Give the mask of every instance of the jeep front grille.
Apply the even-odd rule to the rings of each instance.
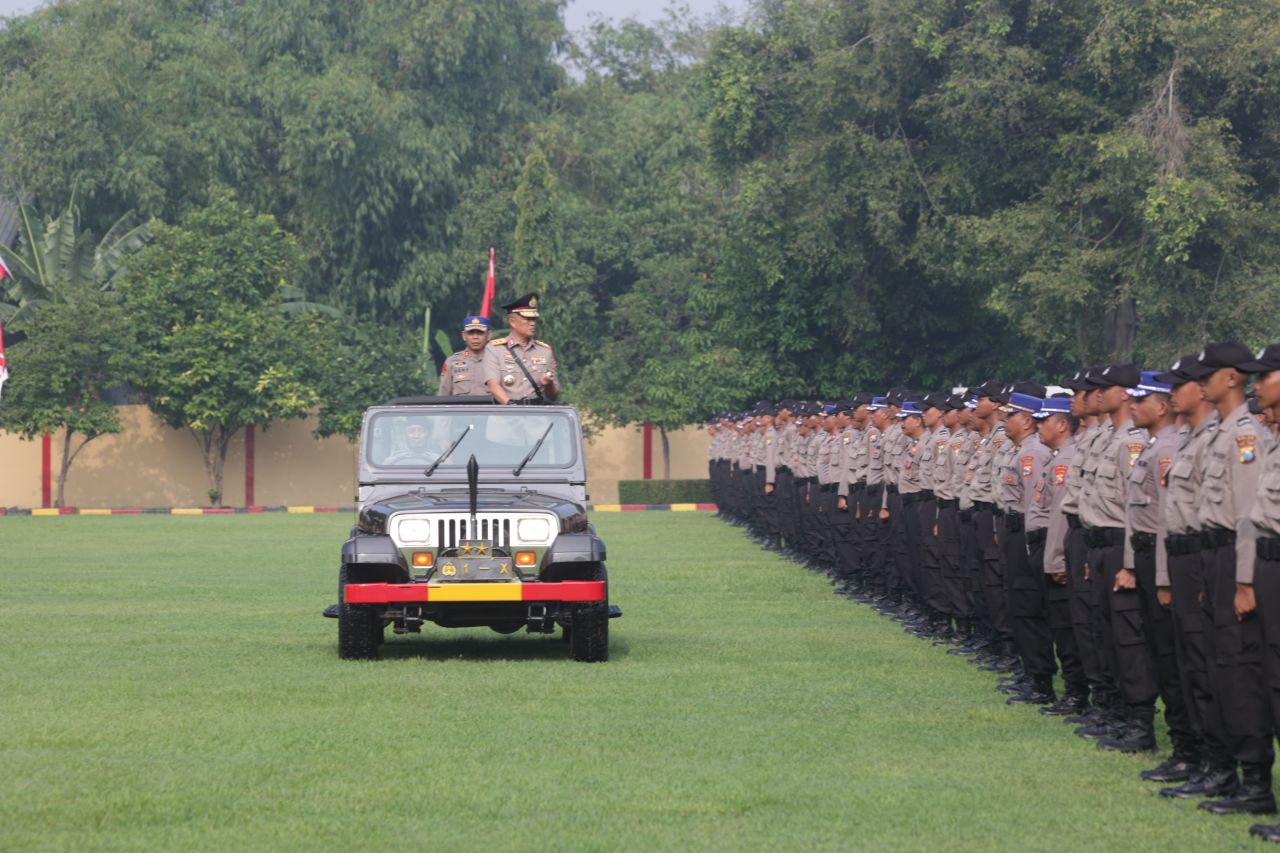
[[[481,515],[476,517],[475,530],[468,529],[472,527],[470,518],[442,518],[438,520],[436,540],[439,548],[453,548],[464,539],[491,541],[496,547],[511,547],[511,517],[486,517]]]

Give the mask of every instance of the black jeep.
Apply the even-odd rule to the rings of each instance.
[[[425,621],[444,627],[488,627],[499,633],[528,632],[553,633],[559,624],[574,660],[605,661],[608,657],[608,622],[621,611],[609,606],[604,544],[587,520],[581,424],[576,410],[565,405],[497,406],[487,397],[402,397],[365,412],[358,453],[358,522],[342,551],[337,612],[339,656],[346,659],[375,659],[388,624],[397,633],[419,632]]]

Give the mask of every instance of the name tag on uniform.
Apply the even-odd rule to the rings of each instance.
[[[530,362],[534,365],[545,365],[547,362],[546,358],[542,356],[535,355],[530,357]]]

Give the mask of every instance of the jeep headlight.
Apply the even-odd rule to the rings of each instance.
[[[539,544],[547,542],[550,538],[551,530],[550,522],[546,518],[536,517],[518,519],[517,527],[517,540],[522,543],[531,544]]]
[[[396,539],[399,543],[418,545],[430,545],[432,538],[432,525],[430,520],[409,518],[400,520],[397,526],[397,534]]]

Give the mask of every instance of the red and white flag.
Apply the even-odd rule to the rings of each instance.
[[[5,261],[3,255],[0,255],[0,281],[6,278],[14,279],[14,277],[11,271]]]
[[[490,253],[489,266],[485,286],[480,314],[486,318],[490,317],[492,309],[496,286],[495,271],[495,250],[491,246]]]
[[[4,353],[3,334],[3,327],[0,323],[0,392],[2,392],[3,384],[9,377]],[[3,262],[0,258],[0,267],[3,267]]]

